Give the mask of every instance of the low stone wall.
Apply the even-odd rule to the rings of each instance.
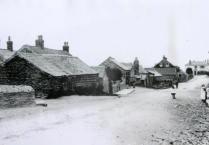
[[[5,89],[0,91],[0,109],[11,108],[15,107],[19,107],[35,105],[35,94],[33,89],[31,88],[32,89],[22,90],[17,90],[16,88],[12,91],[11,89],[14,87],[9,87],[10,89],[10,91],[5,91]],[[0,87],[1,89],[1,85]]]
[[[113,83],[112,86],[113,94],[123,89],[126,89],[127,87],[127,86],[124,81],[122,82],[116,81],[118,82]]]

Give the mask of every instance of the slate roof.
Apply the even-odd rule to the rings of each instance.
[[[5,61],[12,56],[15,52],[14,51],[10,51],[6,49],[0,49],[0,63],[1,63]]]
[[[130,64],[132,63],[123,63],[116,60],[115,58],[110,57],[108,58],[104,61],[104,62],[100,64],[100,66],[105,64],[105,62],[113,63],[118,66],[122,69],[126,71],[127,71],[131,70],[132,66]]]
[[[20,52],[30,53],[41,54],[52,54],[63,55],[67,55],[72,56],[71,54],[67,52],[62,50],[59,50],[47,48],[44,47],[44,48],[28,45],[24,45],[17,51]]]
[[[120,62],[125,66],[126,66],[126,67],[128,70],[132,70],[131,69],[133,65],[134,64],[130,63]]]
[[[157,77],[162,76],[162,74],[161,74],[154,68],[145,68],[145,71],[152,74]]]
[[[98,74],[99,72],[99,77],[103,78],[105,76],[106,72],[105,71],[105,67],[103,66],[94,66],[90,68],[94,69]]]
[[[40,70],[49,74],[53,76],[63,76],[76,75],[93,74],[97,74],[97,72],[95,71],[86,64],[81,60],[77,57],[66,55],[47,54],[39,54],[18,52],[15,54],[9,59],[6,63],[8,62],[15,57],[19,57],[24,59],[35,66],[36,67]]]
[[[163,68],[168,66],[167,65],[168,63],[169,67],[176,67],[176,66],[169,62],[165,56],[164,56],[162,60],[153,67],[157,68],[155,67],[162,67],[160,65],[161,63]]]

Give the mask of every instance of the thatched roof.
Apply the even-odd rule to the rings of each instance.
[[[71,54],[67,52],[62,50],[59,50],[47,48],[44,47],[44,48],[28,45],[24,45],[17,51],[20,52],[28,53],[41,54],[52,54],[63,55],[67,55],[72,56]]]
[[[105,66],[109,64],[109,63],[113,63],[122,69],[126,71],[130,71],[132,67],[131,63],[123,63],[116,60],[115,58],[110,57],[108,58],[104,61],[104,62],[99,65],[101,66]]]
[[[90,68],[94,69],[98,74],[99,72],[99,77],[103,78],[104,77],[106,73],[105,68],[104,66],[94,66]]]
[[[145,72],[146,70],[147,72],[152,74],[156,77],[162,76],[163,75],[156,70],[154,69],[156,68],[145,68]]]
[[[4,62],[6,60],[12,56],[15,52],[5,49],[0,49],[0,63]]]
[[[40,70],[49,74],[53,76],[65,76],[74,75],[93,74],[97,74],[97,72],[96,72],[81,60],[77,57],[66,55],[47,54],[39,54],[18,52],[5,63],[7,63],[16,57],[19,57],[25,60],[36,67]]]

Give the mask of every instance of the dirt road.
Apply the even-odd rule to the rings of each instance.
[[[134,93],[133,93],[128,96],[119,98],[112,96],[69,96],[54,100],[47,100],[48,106],[47,108],[41,107],[23,108],[3,110],[0,111],[0,145],[24,145],[28,144],[33,145],[44,145],[48,144],[53,145],[119,145],[160,144],[209,144],[209,116],[208,118],[209,110],[201,101],[199,96],[201,83],[209,83],[209,78],[205,76],[200,76],[180,85],[177,91],[177,97],[176,101],[171,98],[169,89],[157,90],[142,88],[136,88]]]

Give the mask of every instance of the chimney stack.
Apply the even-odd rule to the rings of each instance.
[[[163,60],[167,60],[167,56],[166,58],[164,54],[163,59]]]
[[[64,42],[63,49],[63,51],[65,51],[69,53],[69,47],[68,42]]]
[[[190,59],[189,61],[189,65],[192,65],[192,61]]]
[[[38,47],[42,47],[40,48],[44,49],[44,41],[42,35],[39,35],[37,40],[35,42],[35,46]]]
[[[13,51],[13,41],[11,41],[11,37],[9,35],[8,37],[7,46],[7,50],[12,51]]]

